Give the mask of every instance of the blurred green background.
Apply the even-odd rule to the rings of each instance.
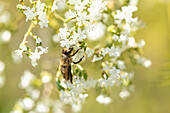
[[[136,14],[139,18],[145,22],[146,26],[145,28],[138,31],[135,36],[136,40],[144,39],[146,41],[146,45],[143,50],[144,56],[152,61],[152,66],[148,69],[141,66],[134,67],[135,73],[134,80],[135,90],[128,99],[124,101],[119,98],[119,90],[117,89],[112,90],[112,103],[108,105],[102,105],[96,102],[95,98],[97,95],[92,89],[89,94],[91,94],[83,106],[81,113],[144,113],[170,113],[170,50],[170,0],[139,0],[138,8],[139,8]],[[0,5],[2,2],[6,3],[5,9],[11,13],[11,21],[19,20],[16,30],[12,34],[12,38],[10,43],[0,45],[0,60],[4,61],[6,65],[5,73],[6,77],[6,83],[4,87],[0,91],[0,113],[9,113],[17,99],[23,96],[23,91],[18,88],[20,77],[25,69],[29,69],[33,72],[37,73],[44,69],[50,69],[51,73],[55,73],[59,60],[59,55],[57,55],[57,51],[60,51],[57,44],[53,43],[51,44],[52,39],[49,39],[55,31],[50,28],[40,29],[38,28],[33,30],[38,35],[43,38],[44,43],[44,47],[49,46],[49,53],[43,56],[43,57],[39,62],[40,64],[49,63],[45,61],[50,58],[50,62],[55,62],[51,65],[49,67],[41,66],[34,68],[30,65],[30,60],[26,57],[18,64],[13,63],[10,55],[12,50],[18,49],[19,45],[21,42],[25,32],[26,32],[30,22],[26,23],[24,17],[17,9],[16,6],[19,0],[0,0]],[[0,26],[0,30],[2,30],[9,27],[5,26]],[[11,26],[16,27],[15,25],[9,25]]]

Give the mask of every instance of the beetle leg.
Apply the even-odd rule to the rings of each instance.
[[[75,62],[73,61],[74,64],[77,64],[81,62],[84,57],[84,55],[79,61]]]
[[[74,54],[70,56],[73,56],[77,53],[79,52],[80,48],[76,50],[76,52],[72,53]]]

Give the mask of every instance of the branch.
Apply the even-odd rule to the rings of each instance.
[[[34,26],[34,22],[32,21],[29,27],[27,32],[25,33],[24,38],[21,44],[25,44],[29,34],[30,34],[31,31]]]
[[[59,19],[63,21],[64,23],[65,21],[65,19],[56,13],[54,13],[54,17]]]

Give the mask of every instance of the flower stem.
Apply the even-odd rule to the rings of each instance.
[[[56,13],[54,13],[54,17],[59,19],[63,21],[64,23],[65,21],[65,19]]]
[[[66,20],[65,19],[65,23],[66,23],[74,19],[76,19],[76,17],[72,17],[74,18],[70,18]]]
[[[30,34],[31,31],[34,26],[34,22],[32,21],[29,27],[27,32],[25,33],[24,38],[21,44],[21,45],[24,44],[25,44],[29,34]]]

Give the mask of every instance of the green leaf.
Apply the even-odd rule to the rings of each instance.
[[[23,13],[23,9],[18,8],[19,11]]]
[[[83,70],[82,73],[84,79],[87,80],[88,76],[85,70]]]
[[[56,86],[58,90],[63,90],[64,92],[65,88],[59,84],[61,83],[60,80],[59,80],[57,81],[56,82]]]
[[[82,72],[80,71],[78,75],[81,79],[82,76]]]
[[[76,67],[74,73],[75,76],[79,71],[78,67]]]

